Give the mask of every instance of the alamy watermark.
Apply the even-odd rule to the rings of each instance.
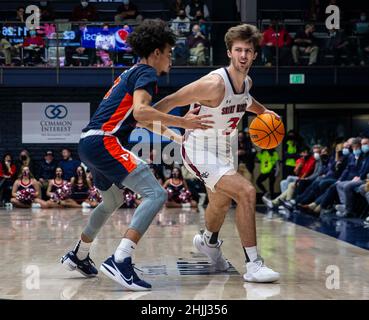
[[[25,276],[24,281],[24,285],[27,290],[39,290],[40,288],[40,270],[38,266],[36,265],[28,265],[23,269],[23,273]]]
[[[334,30],[332,29],[339,30],[340,28],[340,10],[338,6],[334,5],[330,5],[326,8],[325,13],[327,14],[331,14],[326,18],[325,25],[328,30]]]
[[[340,288],[340,270],[338,266],[336,265],[330,265],[326,267],[325,273],[330,275],[326,278],[326,280],[325,285],[327,289],[332,290],[339,290]]]
[[[27,18],[25,22],[27,29],[31,30],[40,28],[40,10],[38,6],[34,5],[30,5],[26,7],[26,11],[24,11],[28,14],[30,14]]]

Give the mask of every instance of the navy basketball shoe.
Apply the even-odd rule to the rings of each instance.
[[[145,291],[150,290],[152,286],[148,283],[138,277],[134,269],[132,262],[131,257],[126,258],[120,263],[114,262],[114,255],[113,255],[103,262],[100,269],[104,274],[124,287],[130,290],[135,291]]]
[[[97,275],[98,271],[95,266],[94,262],[90,259],[89,254],[85,259],[81,260],[77,257],[77,256],[75,251],[70,251],[62,257],[60,261],[67,269],[71,271],[75,270],[79,272],[86,277],[94,277]]]

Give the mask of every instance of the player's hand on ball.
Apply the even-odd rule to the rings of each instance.
[[[275,116],[278,120],[280,120],[280,116],[278,114],[271,110],[267,109],[261,114],[271,114]]]
[[[200,108],[198,107],[199,108],[194,108],[194,109],[187,112],[187,113],[183,118],[184,123],[183,124],[183,128],[188,129],[203,129],[203,130],[207,129],[212,128],[211,124],[215,124],[213,123],[215,122],[207,119],[213,116],[211,115],[197,115],[197,112],[198,114]]]

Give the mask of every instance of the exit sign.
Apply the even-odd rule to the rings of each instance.
[[[291,84],[304,84],[305,82],[305,74],[290,74],[289,77],[290,75],[289,82]]]

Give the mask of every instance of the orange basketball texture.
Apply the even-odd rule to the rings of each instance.
[[[282,121],[275,116],[271,114],[262,114],[254,118],[251,123],[249,127],[249,132],[251,141],[257,146],[263,149],[272,149],[278,146],[282,141],[284,137],[285,133],[285,129]]]

